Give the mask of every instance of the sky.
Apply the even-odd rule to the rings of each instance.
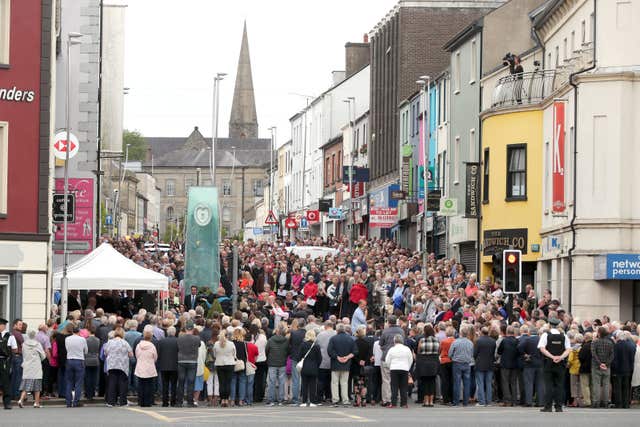
[[[276,126],[278,145],[288,140],[290,133],[289,119],[307,104],[306,96],[317,96],[330,86],[332,70],[344,70],[345,42],[358,42],[397,4],[396,0],[129,0],[126,15],[125,46],[125,87],[130,88],[125,96],[124,126],[130,130],[138,130],[145,136],[188,136],[196,125],[207,138],[211,135],[212,121],[213,77],[217,71],[229,74],[221,83],[218,137],[228,136],[228,124],[244,20],[247,24],[260,137],[270,137],[269,127]]]

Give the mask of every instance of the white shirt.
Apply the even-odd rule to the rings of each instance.
[[[552,334],[558,334],[563,333],[558,330],[558,329],[553,328],[547,333],[543,333],[540,338],[537,349],[545,348],[547,344],[547,336],[549,333]],[[570,340],[569,339],[567,335],[568,334],[564,334],[564,338],[565,344],[564,343],[565,350],[571,348]]]
[[[383,352],[380,346],[379,340],[378,340],[374,342],[373,348],[374,362],[374,366],[381,366],[382,362],[382,358]]]
[[[16,350],[18,347],[17,342],[14,336],[12,334],[9,338],[7,345],[13,350]],[[4,332],[8,333],[10,332],[6,331]]]
[[[403,344],[395,344],[387,353],[385,361],[389,366],[389,370],[398,370],[409,371],[413,362],[413,355],[411,351],[408,347]]]

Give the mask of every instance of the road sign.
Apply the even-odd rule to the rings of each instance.
[[[309,210],[308,212],[307,210],[306,219],[310,222],[318,222],[320,218],[319,211],[317,210]]]
[[[278,221],[273,211],[271,210],[268,215],[265,221],[265,224],[270,225],[274,225],[278,224]]]
[[[293,218],[287,218],[285,222],[285,227],[291,229],[293,229],[298,228],[298,224],[296,220]]]
[[[298,229],[301,231],[309,231],[309,223],[307,218],[303,217],[300,220],[300,224]]]
[[[106,215],[105,218],[105,225],[113,225],[113,219],[112,215]]]
[[[54,194],[53,199],[53,223],[63,223],[65,219],[65,211],[64,194]],[[75,222],[75,194],[69,192],[67,202],[67,222],[71,223]]]
[[[270,226],[263,226],[262,229],[263,233],[261,234],[271,234],[271,230],[272,231]]]
[[[56,134],[54,138],[53,149],[55,157],[61,160],[66,160],[67,153],[66,152],[69,148],[69,159],[73,158],[77,153],[79,149],[79,142],[77,138],[74,134],[70,133],[69,136],[70,142],[68,145],[66,140],[67,136],[67,132],[63,131]]]

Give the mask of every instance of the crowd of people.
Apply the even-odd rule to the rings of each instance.
[[[394,241],[360,238],[350,250],[345,241],[335,238],[269,242],[222,242],[220,257],[221,280],[218,287],[205,283],[184,286],[184,259],[181,245],[173,244],[168,251],[151,250],[135,239],[124,238],[109,242],[133,262],[166,275],[169,283],[168,304],[159,311],[155,294],[120,290],[68,294],[69,316],[62,320],[55,305],[49,321],[32,329],[18,318],[9,323],[0,318],[0,389],[5,409],[10,409],[14,400],[21,408],[32,395],[34,408],[40,407],[41,398],[62,397],[71,408],[102,398],[108,407],[130,405],[129,396],[137,395],[137,405],[232,407],[263,403],[270,406],[293,405],[312,407],[323,405],[408,407],[410,400],[426,408],[439,404],[455,406],[537,406],[548,412],[568,407],[628,408],[640,399],[640,327],[632,321],[613,321],[604,314],[582,319],[574,318],[548,290],[537,291],[528,283],[521,294],[505,295],[498,280],[480,280],[457,260],[428,257],[425,277],[420,254],[398,246]],[[334,254],[314,259],[286,249],[290,246],[330,246]],[[231,252],[235,244],[239,252],[237,283],[233,283]]]

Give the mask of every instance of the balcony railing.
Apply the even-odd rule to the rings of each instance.
[[[535,104],[539,103],[552,94],[566,80],[563,75],[555,70],[547,70],[543,71],[537,71],[515,74],[506,76],[499,79],[493,91],[491,107],[495,108]]]

